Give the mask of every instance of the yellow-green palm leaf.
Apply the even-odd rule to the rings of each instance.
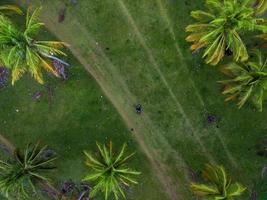
[[[241,108],[245,103],[249,101],[253,103],[260,112],[263,108],[263,102],[265,98],[267,91],[267,59],[263,57],[260,51],[257,50],[252,53],[253,57],[248,61],[244,63],[240,63],[232,62],[222,66],[222,71],[231,78],[227,80],[222,81],[218,81],[224,85],[223,95],[227,95],[226,101],[237,99],[239,100],[238,107]]]
[[[222,166],[214,165],[207,165],[205,170],[203,172],[203,177],[206,182],[207,183],[191,183],[191,188],[193,192],[197,195],[206,199],[213,200],[223,200],[230,199],[232,200],[234,197],[239,196],[245,191],[245,189],[241,184],[237,183],[232,183],[231,179]]]

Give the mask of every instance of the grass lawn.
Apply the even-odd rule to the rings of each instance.
[[[57,163],[58,169],[54,172],[53,180],[58,187],[63,181],[71,179],[78,182],[86,175],[87,170],[84,163],[85,157],[82,150],[96,151],[96,142],[105,143],[113,142],[115,147],[120,148],[125,141],[128,145],[128,152],[137,151],[136,155],[132,160],[131,165],[134,168],[143,172],[142,178],[139,178],[140,185],[134,187],[129,192],[129,199],[139,199],[148,198],[152,195],[153,199],[162,199],[166,198],[163,191],[160,191],[160,186],[156,177],[150,170],[149,164],[146,158],[134,140],[131,132],[124,124],[121,118],[110,102],[105,96],[95,81],[75,58],[71,56],[66,60],[71,63],[71,67],[68,71],[69,79],[65,82],[51,76],[46,76],[46,83],[42,86],[38,84],[29,76],[25,76],[14,86],[8,85],[8,87],[0,89],[0,105],[1,109],[0,116],[0,132],[16,146],[22,149],[27,143],[40,141],[42,145],[47,145],[52,149],[56,151],[59,157]],[[43,95],[39,101],[33,100],[33,96],[40,91]],[[51,36],[45,30],[42,37],[51,39]],[[52,97],[49,101],[48,86],[52,89]],[[156,188],[158,193],[153,193]]]
[[[95,141],[106,142],[111,140],[118,144],[128,142],[131,150],[137,150],[137,155],[132,164],[143,173],[140,179],[141,184],[130,192],[129,199],[139,200],[196,199],[189,190],[190,169],[198,172],[206,163],[211,162],[224,165],[234,179],[248,187],[247,192],[239,199],[249,199],[249,195],[252,190],[262,190],[260,173],[266,159],[256,155],[257,146],[260,145],[266,134],[266,122],[267,112],[257,113],[249,105],[239,111],[234,103],[225,103],[224,98],[220,93],[221,87],[215,82],[224,78],[214,68],[203,63],[200,55],[192,55],[189,50],[189,44],[184,41],[186,34],[183,29],[192,21],[188,12],[202,7],[203,2],[199,0],[89,0],[78,0],[77,6],[69,5],[66,9],[66,19],[62,24],[58,24],[58,13],[64,6],[63,0],[29,0],[34,5],[43,4],[42,20],[46,23],[48,29],[60,39],[70,44],[70,49],[77,60],[70,58],[73,67],[70,70],[70,78],[66,83],[50,78],[55,93],[50,109],[45,87],[36,85],[28,76],[18,82],[14,88],[10,86],[0,91],[1,116],[0,127],[5,136],[20,147],[31,141],[40,140],[55,149],[60,156],[58,164],[57,182],[70,178],[78,180],[85,174],[82,149],[95,150]],[[43,91],[45,95],[40,102],[33,102],[32,95],[37,91]],[[140,116],[135,114],[133,106],[138,103],[142,104],[144,112]],[[217,116],[216,123],[208,124],[206,118],[209,113]],[[135,131],[128,131],[131,127]],[[86,73],[85,68],[91,75]]]

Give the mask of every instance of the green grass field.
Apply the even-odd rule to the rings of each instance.
[[[40,140],[57,151],[60,156],[55,179],[57,183],[70,178],[78,181],[86,172],[83,164],[84,158],[82,153],[84,149],[95,150],[95,141],[106,142],[110,140],[119,145],[127,141],[130,150],[138,152],[132,164],[135,168],[141,170],[140,184],[129,192],[129,199],[140,200],[196,199],[189,190],[190,176],[190,169],[197,172],[210,162],[224,165],[234,179],[244,184],[249,189],[240,199],[249,199],[250,192],[255,189],[261,192],[262,188],[260,177],[261,170],[267,159],[256,155],[257,148],[266,135],[266,122],[267,112],[257,113],[249,105],[239,111],[234,103],[225,103],[220,86],[216,81],[224,79],[215,68],[204,64],[200,55],[192,55],[189,49],[189,44],[185,42],[185,26],[191,22],[190,11],[202,7],[202,1],[196,0],[89,0],[78,0],[77,6],[67,5],[65,22],[58,24],[58,12],[66,6],[59,0],[31,0],[30,3],[35,6],[43,4],[42,20],[46,23],[48,30],[58,38],[70,44],[70,49],[75,59],[70,56],[69,61],[72,65],[70,69],[70,79],[65,83],[48,77],[48,82],[54,89],[54,96],[50,107],[45,86],[36,85],[33,79],[26,77],[17,83],[15,87],[10,86],[0,91],[0,122],[1,132],[17,146],[22,148],[27,142]],[[44,95],[40,102],[33,102],[32,95],[38,91],[43,91]],[[207,124],[207,114],[215,114],[219,120],[213,124]],[[133,111],[136,103],[142,104],[144,112],[139,116]]]

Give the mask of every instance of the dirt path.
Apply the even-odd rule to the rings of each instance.
[[[175,181],[170,175],[170,168],[160,160],[164,157],[163,153],[170,154],[174,157],[182,172],[180,173],[185,175],[188,183],[187,170],[188,169],[181,155],[171,147],[161,133],[156,129],[146,113],[143,113],[139,120],[134,112],[128,112],[133,109],[130,106],[134,104],[136,100],[129,90],[126,84],[119,74],[120,74],[105,55],[99,46],[97,49],[97,55],[87,55],[78,48],[76,44],[72,42],[72,35],[70,34],[71,30],[57,29],[57,25],[52,23],[54,21],[46,16],[43,19],[50,30],[64,41],[69,42],[71,45],[70,49],[74,55],[96,80],[104,92],[111,101],[129,128],[134,128],[134,135],[141,148],[149,159],[152,167],[163,185],[171,200],[185,199],[176,191],[180,191],[179,185],[183,185],[183,183],[179,184],[177,178]],[[69,26],[88,38],[88,39],[93,40],[88,31],[81,26],[73,17],[70,25]],[[105,60],[105,63],[108,64],[110,71],[106,72],[100,67],[94,69],[87,60],[88,57],[98,63],[100,59]],[[114,80],[107,80],[107,72],[117,81],[119,86],[113,86],[112,81]],[[164,149],[162,153],[154,151],[160,148]],[[91,44],[95,44],[95,41],[87,41]],[[118,93],[121,93],[125,95],[119,95]],[[118,92],[121,88],[122,92]],[[100,53],[101,58],[98,57]],[[126,100],[127,105],[124,104]]]
[[[174,180],[171,173],[171,169],[163,162],[167,159],[165,154],[172,157],[172,160],[176,160],[176,164],[177,168],[181,169],[181,174],[185,175],[186,182],[189,183],[189,180],[186,169],[188,169],[181,155],[175,150],[171,146],[163,135],[163,133],[158,131],[151,120],[146,113],[143,113],[141,118],[138,119],[135,113],[128,111],[133,110],[131,106],[137,102],[133,94],[130,93],[130,90],[115,66],[111,63],[100,47],[95,44],[97,43],[84,26],[72,16],[71,21],[68,22],[68,26],[64,26],[59,27],[52,14],[47,14],[43,19],[47,26],[56,36],[62,40],[70,43],[71,45],[70,49],[74,55],[96,80],[102,89],[113,104],[129,128],[129,129],[134,127],[134,135],[141,148],[149,159],[152,167],[164,187],[166,192],[172,200],[184,199],[181,192],[177,192],[181,190],[179,186],[184,185],[184,183],[177,179]],[[194,129],[189,120],[184,112],[182,107],[173,93],[155,61],[153,61],[153,55],[150,53],[150,59],[161,75],[162,79],[179,108],[184,118],[189,125],[191,129]],[[80,37],[87,38],[87,41],[82,41],[88,45],[92,47],[90,48],[96,49],[96,54],[93,55],[80,49],[83,45],[73,41],[74,35],[70,34],[74,31],[79,32]],[[204,155],[206,155],[211,162],[215,162],[209,153],[208,153],[198,135],[193,136],[198,142],[202,148]],[[88,58],[94,59],[95,63],[100,62],[97,68],[92,67],[88,61]],[[108,72],[100,65],[107,65],[109,70]],[[106,62],[101,64],[100,59]]]
[[[177,200],[184,199],[176,192],[180,189],[176,187],[177,183],[176,181],[175,183],[169,175],[169,170],[167,166],[159,160],[161,159],[157,155],[154,149],[149,148],[149,145],[144,141],[148,141],[148,138],[145,138],[142,136],[149,126],[145,128],[144,126],[151,123],[147,118],[145,113],[143,113],[143,120],[138,121],[132,119],[137,117],[132,115],[134,114],[128,112],[129,109],[126,108],[121,101],[125,101],[119,97],[121,95],[116,95],[114,89],[110,88],[111,85],[106,80],[101,72],[102,71],[95,71],[83,56],[79,49],[71,48],[72,52],[81,63],[89,72],[96,80],[105,94],[110,100],[115,107],[118,112],[122,117],[124,121],[129,128],[130,129],[134,127],[134,136],[143,151],[148,158],[151,163],[153,169],[157,175],[160,181],[163,185],[165,189],[171,200]],[[133,98],[129,98],[129,104],[134,103]],[[187,168],[183,160],[180,158],[181,163],[184,164],[183,167]],[[128,92],[128,97],[133,97]],[[165,142],[164,141],[163,137],[161,142]],[[173,149],[172,151],[177,154]],[[122,86],[125,84],[121,84]],[[149,139],[153,140],[152,138]]]
[[[170,199],[177,200],[186,199],[182,194],[181,187],[185,187],[185,181],[187,185],[190,181],[187,175],[187,166],[181,154],[171,146],[165,137],[163,132],[158,130],[155,124],[145,112],[140,116],[137,116],[132,107],[137,101],[135,96],[131,93],[125,80],[121,74],[105,54],[101,48],[90,34],[90,33],[75,17],[75,15],[71,16],[71,20],[67,24],[61,25],[56,22],[57,16],[57,8],[44,8],[43,12],[45,15],[42,19],[46,24],[49,30],[62,40],[71,44],[70,50],[85,68],[96,80],[106,95],[110,100],[129,128],[134,128],[133,134],[141,148],[148,158],[155,173],[158,177]],[[161,71],[139,30],[131,16],[122,1],[118,1],[134,30],[141,44],[145,50],[154,69],[158,72],[162,81],[169,92],[183,118],[194,134],[193,138],[200,145],[204,155],[212,162],[215,160],[207,150],[203,142],[191,123],[182,106],[173,92],[172,89]],[[170,156],[175,163],[173,164],[181,171],[177,171],[181,177],[180,179],[172,177],[173,171],[168,165],[167,161]],[[94,53],[89,52],[88,46],[93,49]],[[89,60],[93,60],[95,64],[92,66]],[[83,41],[77,39],[75,36],[83,38]]]

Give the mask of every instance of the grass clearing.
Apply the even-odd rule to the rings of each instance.
[[[170,0],[166,1],[158,0],[103,0],[79,1],[78,5],[68,7],[65,21],[61,24],[57,23],[59,10],[64,8],[63,1],[46,0],[41,2],[44,8],[42,18],[49,30],[60,39],[69,43],[71,52],[91,74],[109,99],[98,100],[102,94],[94,81],[80,68],[73,67],[69,72],[76,77],[63,84],[57,83],[53,108],[50,112],[45,101],[38,103],[31,102],[27,89],[38,90],[39,86],[31,84],[33,81],[26,78],[21,81],[13,88],[6,88],[0,95],[1,108],[5,108],[1,118],[6,119],[3,128],[5,135],[17,144],[22,145],[27,141],[41,139],[55,148],[62,156],[59,166],[59,181],[69,176],[80,178],[83,171],[83,156],[80,152],[85,148],[95,149],[95,140],[107,141],[111,138],[117,143],[124,141],[130,141],[132,149],[137,148],[129,135],[129,128],[134,128],[133,134],[139,146],[149,159],[151,165],[144,163],[142,184],[137,187],[130,198],[135,199],[194,199],[188,187],[189,176],[188,167],[197,170],[202,169],[207,162],[214,162],[224,165],[231,175],[249,188],[243,198],[249,199],[249,192],[254,188],[260,188],[260,172],[266,160],[256,155],[256,146],[261,143],[266,131],[265,119],[267,114],[255,112],[247,106],[239,111],[234,103],[226,104],[220,92],[220,86],[215,82],[224,78],[213,67],[205,65],[201,60],[199,55],[192,55],[188,49],[189,44],[184,41],[186,35],[183,28],[191,22],[189,11],[202,7],[202,2],[195,0]],[[219,118],[218,127],[206,123],[207,113],[214,113]],[[134,113],[133,105],[141,102],[145,112],[139,117]],[[138,149],[139,155],[134,162],[136,167],[141,167],[140,163],[144,157]],[[156,179],[151,174],[158,175],[160,181],[165,187],[159,191]],[[117,110],[128,127],[124,126],[117,113]],[[38,5],[41,1],[31,0],[32,5]],[[116,110],[109,103],[110,99]],[[22,110],[16,114],[15,109]],[[164,190],[169,196],[165,197]]]
[[[86,168],[84,164],[85,158],[82,150],[96,151],[96,141],[103,143],[108,143],[111,139],[114,143],[114,146],[119,148],[125,142],[127,143],[129,152],[136,151],[137,155],[131,161],[132,167],[143,172],[142,179],[138,178],[140,185],[135,186],[129,193],[129,199],[142,199],[146,194],[157,199],[165,198],[164,192],[160,192],[154,193],[154,188],[160,188],[158,181],[150,170],[150,166],[145,156],[133,139],[131,131],[125,126],[117,112],[103,93],[92,77],[90,77],[86,71],[76,59],[70,56],[67,61],[73,66],[69,69],[69,80],[65,82],[50,76],[46,76],[46,84],[42,86],[37,84],[30,76],[24,76],[13,88],[10,84],[8,87],[1,89],[0,99],[1,113],[1,133],[13,143],[17,147],[22,148],[29,142],[35,142],[40,140],[42,144],[46,144],[57,152],[59,156],[57,163],[58,167],[53,180],[58,186],[64,181],[70,179],[78,181],[86,175]],[[43,94],[40,101],[35,101],[31,98],[39,91]],[[47,86],[52,88],[53,97],[50,104]],[[48,33],[44,32],[44,38],[48,36],[51,37]]]

